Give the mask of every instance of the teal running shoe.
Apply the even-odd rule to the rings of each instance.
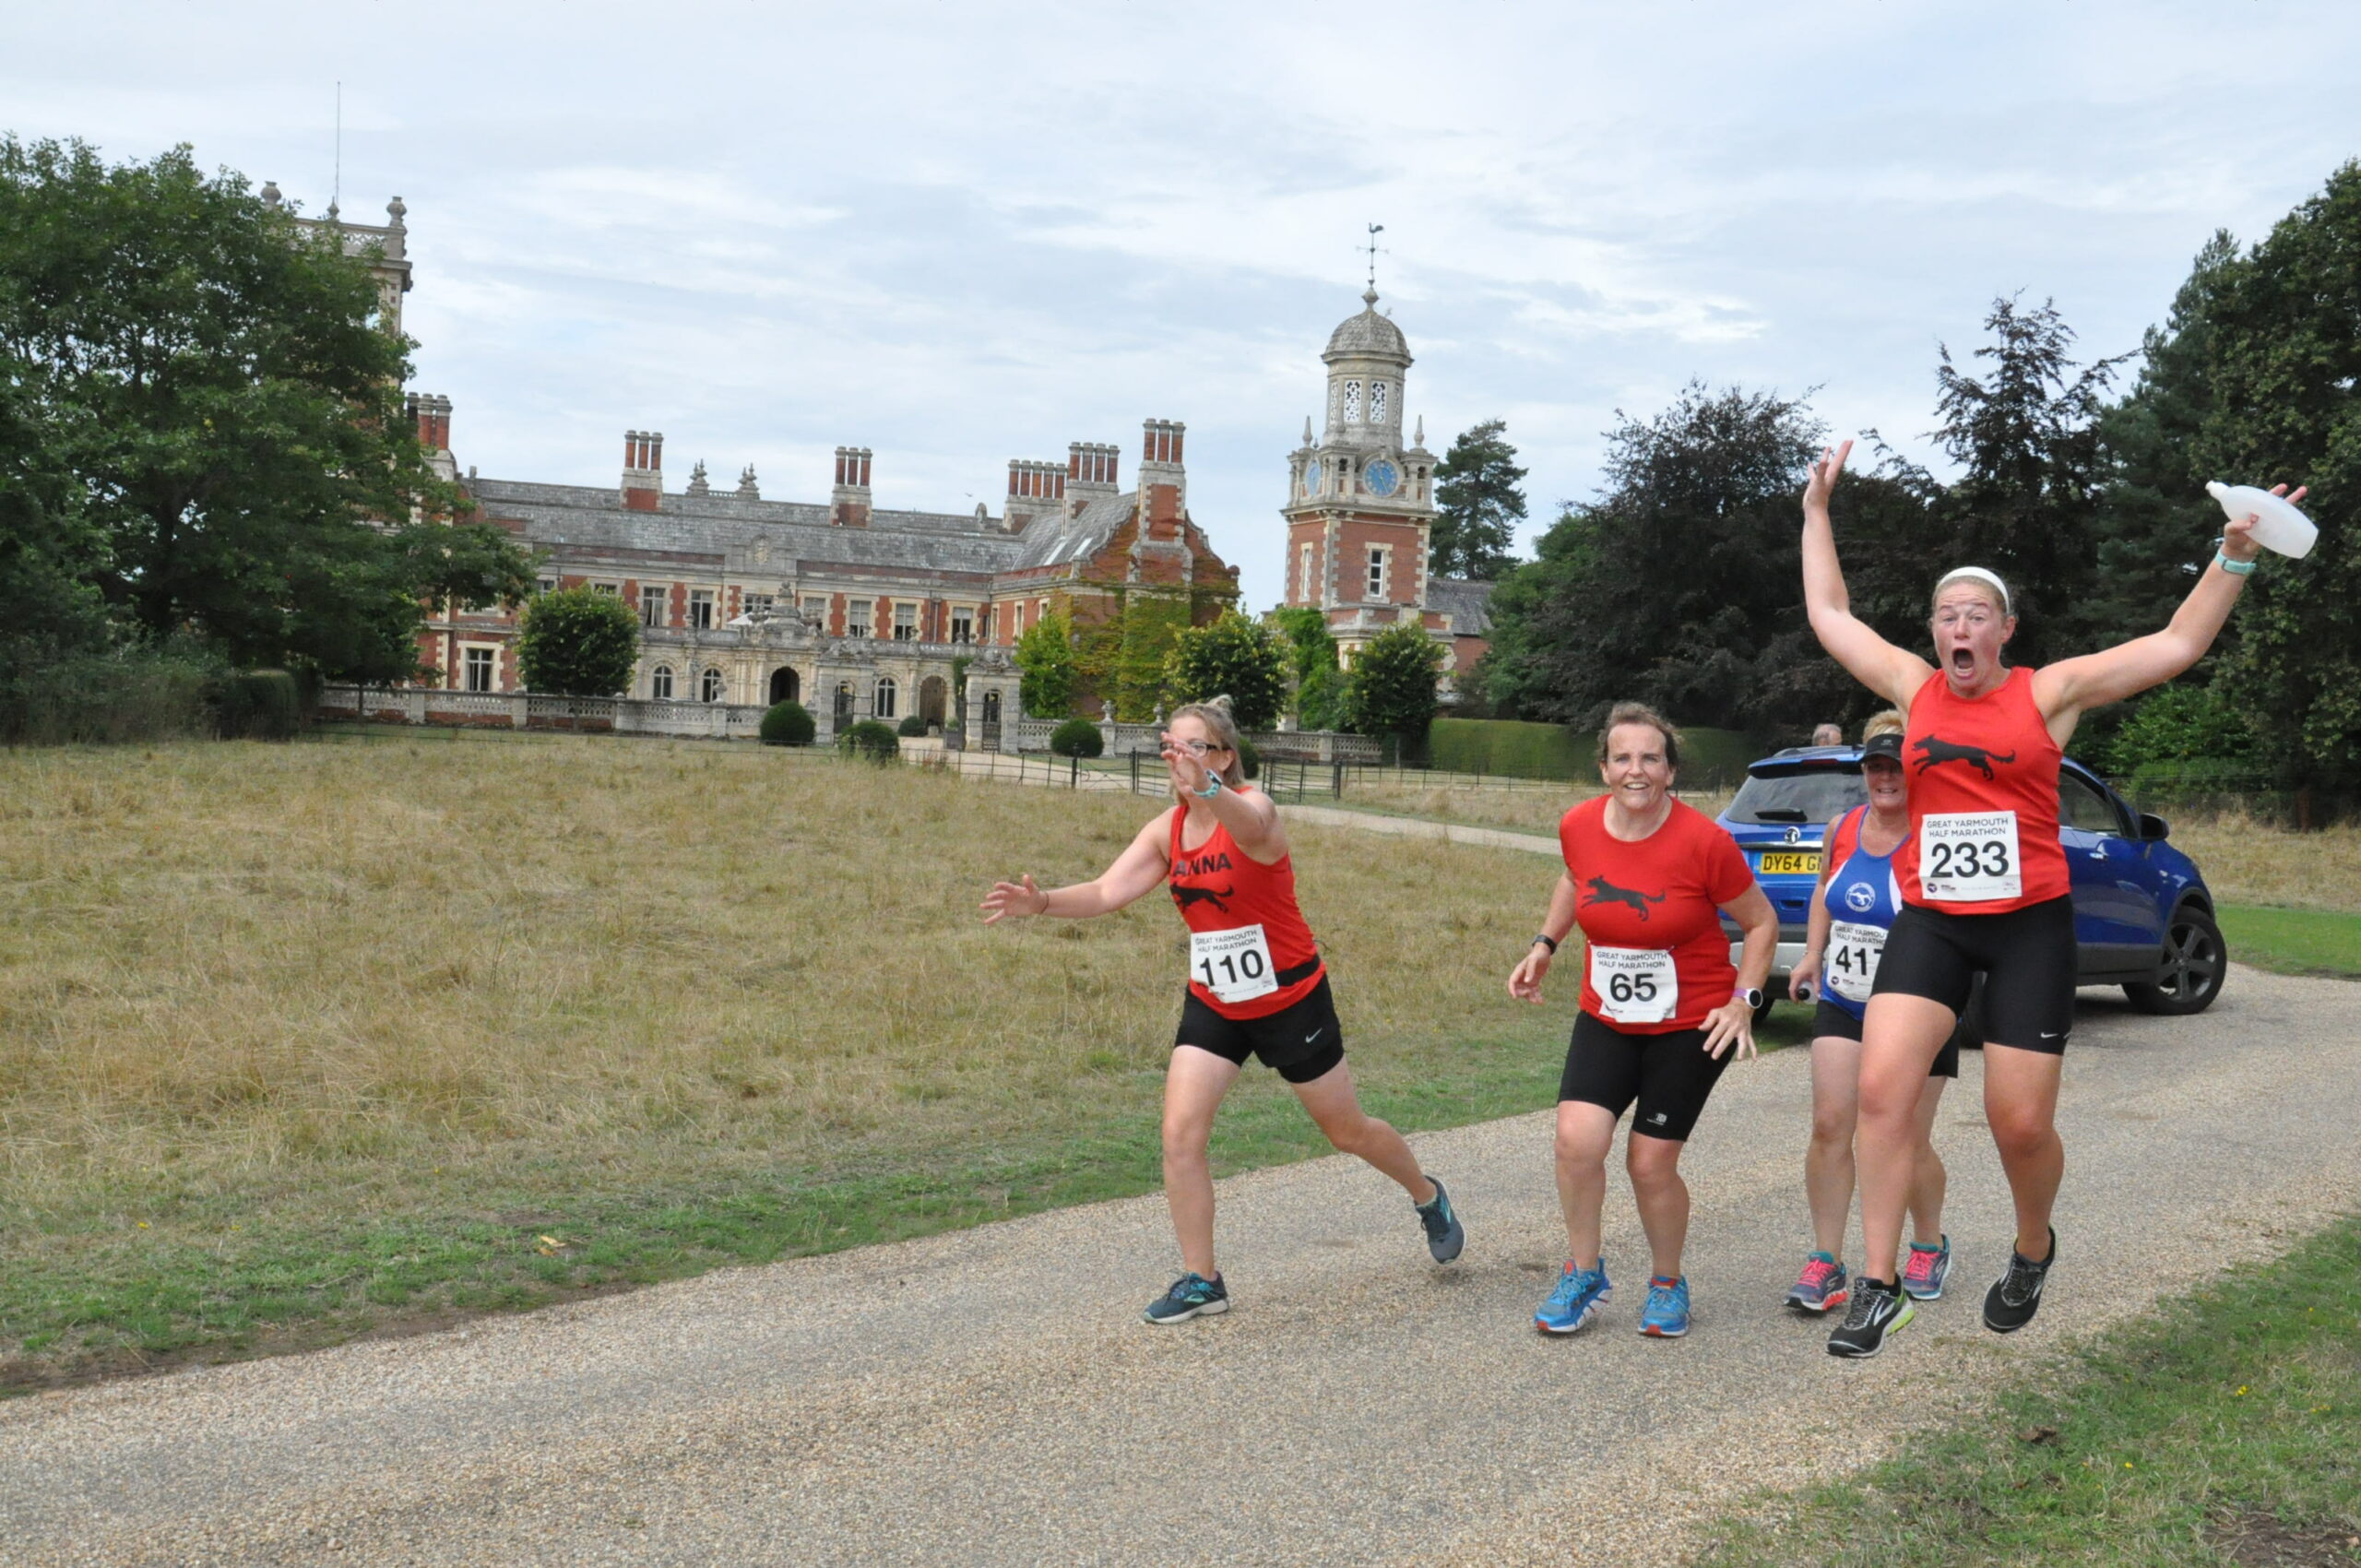
[[[1571,1335],[1587,1324],[1611,1295],[1611,1286],[1605,1274],[1603,1260],[1588,1270],[1580,1270],[1569,1260],[1555,1289],[1535,1315],[1536,1329],[1545,1334]]]
[[[1145,1322],[1157,1324],[1173,1324],[1199,1315],[1214,1315],[1228,1312],[1230,1303],[1223,1281],[1218,1277],[1208,1281],[1192,1271],[1177,1279],[1165,1294],[1145,1311]]]
[[[1689,1331],[1691,1320],[1691,1298],[1685,1277],[1670,1280],[1653,1276],[1649,1283],[1648,1295],[1639,1325],[1640,1334],[1654,1337],[1680,1337]]]
[[[1442,1182],[1430,1174],[1429,1178],[1435,1189],[1435,1196],[1428,1203],[1415,1207],[1425,1231],[1431,1256],[1440,1265],[1456,1260],[1465,1247],[1465,1231]]]
[[[1902,1289],[1916,1301],[1928,1301],[1940,1299],[1952,1260],[1952,1249],[1946,1233],[1936,1247],[1912,1242],[1901,1282]]]

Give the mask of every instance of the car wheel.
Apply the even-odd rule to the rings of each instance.
[[[2195,1015],[2211,1005],[2219,994],[2226,979],[2227,947],[2213,918],[2200,907],[2184,906],[2174,913],[2166,930],[2157,980],[2123,986],[2131,1005],[2145,1013],[2173,1016]]]

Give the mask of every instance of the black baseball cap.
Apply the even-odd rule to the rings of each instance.
[[[1896,733],[1885,732],[1867,740],[1862,746],[1862,759],[1864,763],[1872,758],[1884,758],[1901,766],[1903,752],[1903,737]]]

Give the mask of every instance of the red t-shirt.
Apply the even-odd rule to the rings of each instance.
[[[1187,811],[1178,806],[1171,813],[1169,884],[1178,909],[1192,933],[1188,989],[1223,1017],[1243,1020],[1266,1017],[1299,1002],[1317,987],[1323,969],[1315,941],[1297,905],[1291,854],[1268,866],[1245,854],[1218,822],[1208,840],[1192,850],[1182,847]]]
[[[1910,827],[1893,862],[1904,903],[1961,914],[2001,913],[2068,895],[2071,877],[2059,838],[2058,790],[2061,753],[2032,695],[2033,672],[2019,667],[1996,689],[1975,699],[1961,698],[1940,671],[1927,679],[1909,703],[1904,741]]]
[[[1632,843],[1615,839],[1605,827],[1606,796],[1570,809],[1560,822],[1561,853],[1577,892],[1577,921],[1586,942],[1581,1008],[1626,1033],[1664,1033],[1701,1027],[1706,1014],[1731,1000],[1737,977],[1717,910],[1753,885],[1752,874],[1733,839],[1703,813],[1676,800],[1666,821],[1649,837]]]

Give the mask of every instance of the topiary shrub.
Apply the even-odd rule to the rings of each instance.
[[[762,742],[768,745],[803,746],[812,744],[816,735],[816,720],[800,703],[793,700],[786,700],[770,707],[760,722],[759,733]]]
[[[896,727],[897,737],[905,738],[923,738],[927,730],[926,721],[919,715],[909,715],[902,719]]]
[[[1239,752],[1242,772],[1249,779],[1258,778],[1260,770],[1260,753],[1249,739],[1241,735],[1239,743]]]
[[[226,739],[287,740],[296,735],[301,720],[300,689],[294,676],[282,670],[238,671],[220,677],[210,694],[218,734]]]
[[[893,728],[878,720],[869,719],[858,721],[838,733],[836,743],[840,754],[882,765],[893,762],[899,758],[900,742]]]
[[[1074,758],[1096,758],[1102,754],[1104,748],[1104,735],[1098,725],[1091,719],[1076,717],[1061,723],[1052,733],[1050,742],[1050,750],[1057,754]]]

